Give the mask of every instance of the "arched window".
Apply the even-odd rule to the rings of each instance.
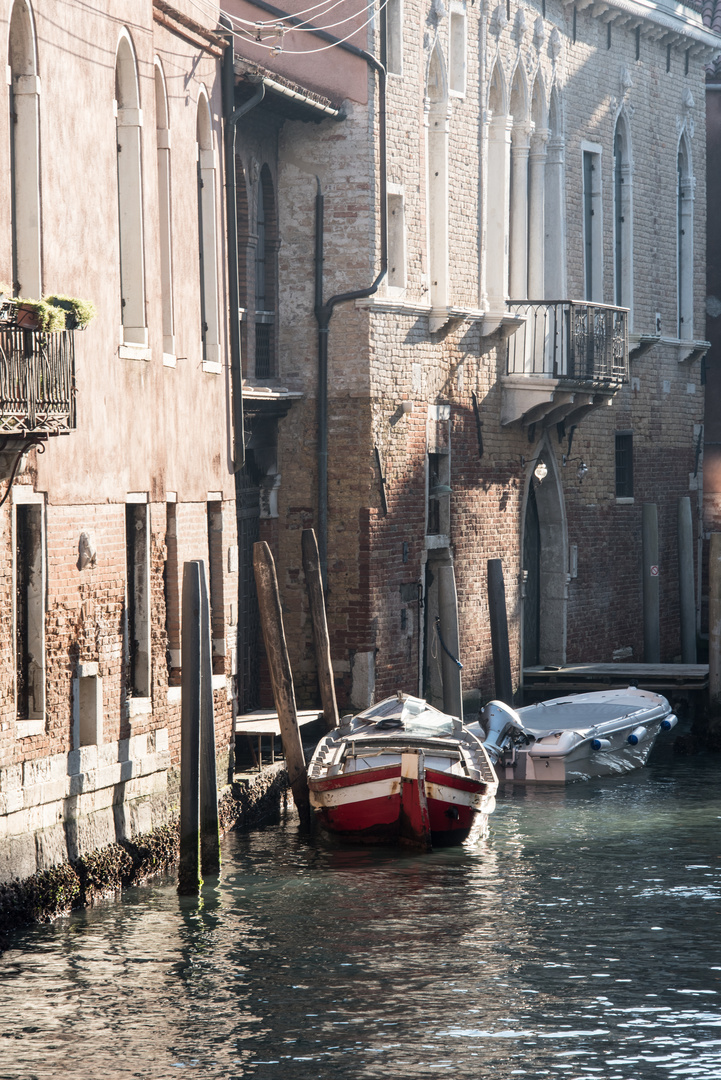
[[[255,280],[255,374],[258,379],[270,378],[276,374],[275,353],[276,274],[277,240],[277,222],[272,180],[268,166],[264,165],[260,172],[257,190],[256,219]]]
[[[545,125],[545,107],[542,77],[539,72],[535,80],[531,101],[531,112],[533,127],[530,143],[530,152],[528,182],[528,298],[535,301],[545,298],[544,286],[545,190],[545,172],[546,168],[548,131]]]
[[[690,148],[684,131],[679,142],[677,157],[677,319],[678,327],[677,331],[679,339],[693,339],[693,221],[694,181],[691,168]]]
[[[9,45],[11,194],[13,287],[17,295],[39,298],[42,292],[39,122],[39,103],[40,81],[38,74],[35,32],[31,6],[26,0],[15,0],[10,21]]]
[[[530,142],[530,126],[527,113],[527,89],[523,68],[520,61],[516,68],[511,91],[511,113],[513,122],[512,131],[510,189],[510,246],[509,295],[514,300],[526,299],[528,283],[528,177]]]
[[[633,287],[632,260],[633,255],[632,232],[632,176],[629,129],[626,116],[622,112],[617,120],[614,138],[614,301],[617,306],[631,308]]]
[[[445,67],[440,49],[437,45],[431,57],[427,78],[425,108],[427,120],[427,202],[431,313],[430,322],[431,332],[441,328],[447,320],[448,291],[448,144],[449,124],[448,91]]]
[[[548,125],[549,133],[545,168],[544,215],[544,290],[546,299],[557,300],[564,299],[566,286],[565,257],[564,168],[565,152],[560,100],[558,90],[554,85],[550,95]]]
[[[145,308],[141,152],[141,131],[142,119],[136,58],[129,36],[124,31],[118,46],[115,71],[116,139],[117,151],[117,178],[121,303],[121,320],[124,344],[146,348],[148,343]]]
[[[510,157],[510,138],[513,121],[508,115],[504,82],[500,62],[497,61],[491,76],[488,103],[488,122],[486,236],[486,291],[490,310],[497,313],[504,312],[508,281],[508,258],[507,235],[509,219]]]
[[[209,104],[206,95],[202,92],[198,100],[197,120],[197,160],[200,282],[202,358],[204,369],[220,373],[219,323],[217,270],[215,157]]]
[[[164,76],[160,64],[156,61],[155,75],[156,144],[157,150],[159,225],[163,343],[164,362],[172,366],[175,361],[172,261],[171,182],[170,157],[170,139],[168,101]]]

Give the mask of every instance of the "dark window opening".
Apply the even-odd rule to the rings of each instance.
[[[617,498],[633,498],[633,436],[631,432],[617,432],[615,436],[615,485]]]

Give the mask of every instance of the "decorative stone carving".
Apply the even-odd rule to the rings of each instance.
[[[560,56],[562,48],[562,43],[559,31],[555,26],[551,32],[549,40],[549,53],[554,64],[556,64]]]
[[[620,88],[621,100],[625,100],[633,86],[633,80],[628,68],[624,66],[621,70],[620,75]]]
[[[442,0],[432,0],[431,6],[428,18],[428,22],[436,25],[442,21],[446,16],[447,10]]]
[[[539,15],[534,24],[533,41],[533,45],[537,52],[540,52],[545,38],[545,30],[543,18]]]
[[[512,33],[513,39],[519,49],[520,49],[526,34],[527,28],[525,14],[523,9],[519,8],[516,13]]]
[[[490,33],[498,39],[508,23],[506,12],[505,4],[499,3],[494,10],[490,22],[489,27]]]

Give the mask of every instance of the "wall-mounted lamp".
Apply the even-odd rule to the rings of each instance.
[[[440,483],[433,486],[429,491],[429,499],[437,499],[452,494],[452,488],[447,484]]]
[[[577,471],[577,475],[580,482],[582,482],[589,470],[588,465],[582,460],[579,465]]]
[[[537,464],[533,474],[539,484],[542,483],[548,474],[548,469],[544,461],[540,460]]]

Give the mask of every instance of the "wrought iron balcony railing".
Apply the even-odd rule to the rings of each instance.
[[[73,331],[47,332],[29,330],[8,324],[0,326],[0,434],[5,435],[50,435],[70,432],[76,428],[75,407],[75,364]]]
[[[619,386],[629,379],[628,310],[603,304],[567,300],[563,301],[507,301],[511,314],[524,317],[524,323],[508,341],[507,374],[554,378],[575,383],[580,386],[605,388]]]

